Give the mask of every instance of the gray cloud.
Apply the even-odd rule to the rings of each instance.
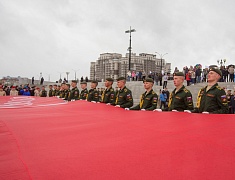
[[[24,0],[20,1],[14,0],[0,0],[0,47],[1,69],[0,76],[25,76],[29,77],[33,76],[37,77],[41,71],[45,78],[51,73],[51,79],[56,80],[59,76],[59,72],[63,72],[67,71],[74,73],[72,69],[79,69],[78,75],[89,76],[89,66],[91,61],[95,61],[99,56],[100,53],[109,52],[115,52],[125,54],[129,45],[129,35],[124,33],[131,26],[138,31],[133,33],[132,40],[133,51],[137,53],[145,52],[150,53],[158,52],[163,53],[168,52],[164,59],[172,63],[172,69],[177,65],[181,70],[183,66],[193,65],[200,63],[205,66],[216,63],[217,59],[222,59],[226,58],[229,64],[234,63],[233,57],[235,56],[234,31],[233,18],[235,15],[233,8],[235,4],[232,0],[224,1],[217,0],[197,1],[178,0],[174,1],[153,0],[145,1],[119,1],[107,0],[97,1],[93,0],[87,1],[63,0],[45,1],[47,0]]]

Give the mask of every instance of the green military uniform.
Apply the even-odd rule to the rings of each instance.
[[[70,93],[71,93],[70,89],[66,90],[64,90],[64,100],[69,100]]]
[[[157,106],[158,96],[152,89],[148,94],[147,91],[141,95],[140,102],[138,105],[132,108],[129,109],[131,110],[138,110],[143,109],[148,110],[152,110],[156,109]]]
[[[101,102],[104,103],[109,103],[113,105],[115,104],[115,100],[116,100],[115,96],[115,92],[113,88],[112,87],[108,89],[106,89],[104,90],[101,96]]]
[[[197,106],[193,112],[199,112],[199,113],[203,112],[207,112],[217,114],[223,114],[228,113],[228,105],[225,91],[220,87],[219,88],[218,83],[217,83],[211,87],[208,91],[206,91],[207,87],[207,86],[201,89],[198,94],[197,101]]]
[[[89,102],[94,101],[99,102],[99,91],[98,93],[97,89],[90,89],[88,93],[87,100],[87,101],[91,101]]]
[[[53,91],[53,96],[59,96],[60,95],[60,91],[56,89],[54,90]]]
[[[80,94],[80,99],[82,100],[86,100],[89,92],[88,92],[87,88],[86,88],[82,90]]]
[[[194,106],[193,105],[192,95],[190,91],[187,89],[186,89],[184,85],[176,92],[176,87],[170,95],[169,101],[168,108],[169,111],[174,110],[180,111],[189,110],[193,110]]]
[[[132,93],[126,86],[122,89],[118,90],[116,97],[115,105],[120,105],[120,107],[125,108],[129,108],[133,106],[133,102]]]
[[[59,94],[60,98],[64,98],[65,96],[65,90],[60,90]]]
[[[56,90],[55,88],[52,92],[52,96],[55,96],[56,92]]]
[[[40,94],[40,97],[47,97],[47,91],[46,90],[42,90]]]
[[[76,87],[72,88],[72,89],[68,98],[69,101],[74,100],[78,100],[79,98],[79,89]]]
[[[53,88],[52,92],[52,96],[56,96],[57,86],[58,85],[54,85]]]
[[[50,97],[54,96],[53,95],[53,91],[54,90],[50,89],[48,95]]]
[[[100,88],[100,91],[98,87],[99,99],[100,103],[102,100],[102,96],[103,92]]]

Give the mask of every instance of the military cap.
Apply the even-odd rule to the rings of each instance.
[[[126,80],[126,78],[124,77],[120,77],[116,80],[118,81],[122,80]]]
[[[81,82],[79,83],[81,84],[87,84],[87,82],[85,81]]]
[[[70,87],[70,84],[65,84],[69,87]]]
[[[176,72],[175,71],[174,76],[183,76],[184,77],[185,76],[183,72]]]
[[[93,83],[97,84],[99,83],[95,80],[92,80],[91,83]]]
[[[217,68],[219,67],[213,67],[209,69],[209,73],[211,71],[213,71],[220,75],[221,76],[222,76],[222,72]]]
[[[154,83],[153,79],[151,78],[147,78],[143,81],[146,82],[150,82]]]
[[[114,80],[111,78],[106,78],[107,81],[113,82]]]
[[[73,83],[77,83],[77,81],[76,80],[72,80]]]

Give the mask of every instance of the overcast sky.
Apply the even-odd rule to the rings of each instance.
[[[134,53],[152,53],[159,52],[160,54],[169,53],[163,57],[172,64],[172,70],[176,65],[180,70],[186,65],[188,66],[200,63],[204,67],[212,64],[216,64],[218,59],[226,59],[228,64],[235,63],[235,25],[234,21],[235,13],[235,0],[229,0],[130,0],[23,0],[0,0],[0,68],[0,77],[10,75],[8,76],[34,77],[38,79],[41,71],[45,80],[48,80],[50,74],[50,80],[57,80],[60,72],[70,71],[69,79],[74,78],[74,70],[78,70],[77,76],[89,76],[90,61],[96,61],[101,53],[112,52],[121,53],[124,57],[129,45],[129,35],[124,32],[131,27],[137,30],[132,35],[132,49]],[[66,76],[63,72],[62,78]]]

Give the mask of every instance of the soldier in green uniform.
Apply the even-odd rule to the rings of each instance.
[[[104,103],[114,105],[115,103],[116,98],[115,97],[115,92],[113,88],[112,87],[113,81],[115,81],[111,78],[106,78],[105,85],[106,89],[104,89],[101,95],[101,103]]]
[[[60,88],[60,92],[59,96],[60,98],[64,98],[65,96],[65,83],[62,83]]]
[[[71,92],[70,89],[70,84],[65,84],[65,88],[64,93],[65,94],[63,99],[65,100],[69,100],[70,92]]]
[[[88,93],[87,100],[87,101],[92,102],[99,102],[99,93],[96,88],[98,84],[98,82],[94,80],[92,81],[91,82],[91,88]]]
[[[177,111],[192,110],[194,109],[192,96],[191,92],[187,89],[185,87],[183,84],[185,75],[181,72],[176,72],[174,75],[173,81],[174,81],[175,88],[170,94],[168,106],[165,110],[172,111]],[[160,109],[156,109],[156,111],[161,111]]]
[[[220,86],[219,87],[217,82],[219,81],[222,75],[221,71],[217,68],[215,67],[209,69],[208,78],[208,82],[207,86],[201,89],[198,94],[197,101],[197,105],[195,109],[191,112],[207,113],[218,114],[224,114],[228,113],[228,105],[225,91]]]
[[[40,93],[40,97],[47,97],[47,91],[45,90],[45,86],[42,86],[42,89]]]
[[[62,86],[58,85],[55,92],[55,96],[59,96],[60,95],[60,91],[61,87]]]
[[[97,88],[97,90],[99,94],[99,101],[101,101],[101,92],[100,88]]]
[[[157,106],[158,96],[153,90],[152,88],[154,83],[153,79],[149,78],[146,78],[144,81],[144,87],[146,91],[142,94],[140,99],[140,103],[134,107],[133,107],[129,109],[130,108],[125,108],[125,110],[139,110],[146,111],[144,110],[150,111],[155,110]]]
[[[51,97],[53,96],[53,92],[52,85],[49,85],[49,89],[48,96]]]
[[[117,94],[119,89],[116,85],[115,90],[115,94]]]
[[[72,88],[70,94],[68,98],[68,101],[74,101],[79,99],[79,91],[77,87],[77,81],[76,80],[72,80],[71,84]]]
[[[85,82],[82,82],[80,83],[82,90],[81,89],[80,98],[79,96],[80,100],[86,100],[87,96],[88,96],[87,83],[88,82],[83,81]]]
[[[116,95],[115,106],[115,107],[128,108],[132,107],[133,105],[133,101],[132,94],[131,90],[130,90],[125,86],[126,82],[126,79],[123,77],[119,77],[117,80],[117,85],[119,89]]]
[[[52,96],[56,96],[57,89],[57,85],[55,84],[54,83],[53,88]]]
[[[100,95],[99,93],[100,97],[100,102],[102,100],[102,96],[104,92],[105,88],[100,88]]]

